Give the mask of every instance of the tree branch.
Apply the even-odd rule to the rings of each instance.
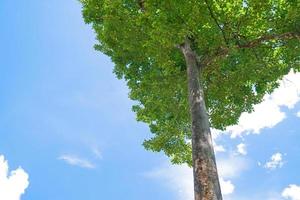
[[[204,67],[208,66],[212,63],[218,58],[223,57],[227,57],[225,56],[229,55],[229,48],[225,47],[221,47],[223,46],[219,47],[212,55],[209,55],[202,58],[200,62],[202,67]]]
[[[245,44],[240,44],[235,46],[235,48],[240,49],[250,49],[254,48],[258,46],[264,42],[267,42],[271,40],[287,40],[296,39],[300,40],[300,33],[296,32],[289,32],[280,34],[274,35],[268,35],[262,36],[249,42]],[[203,60],[202,58],[201,63],[202,67],[205,67],[209,65],[217,59],[217,58],[224,57],[228,56],[230,52],[230,48],[222,46],[220,46],[217,50],[210,55],[203,57]]]
[[[266,42],[272,40],[283,40],[296,39],[300,39],[300,33],[294,32],[288,32],[286,33],[274,35],[266,35],[261,37],[257,39],[255,39],[247,43],[242,45],[238,45],[237,48],[252,48],[256,47],[262,43],[262,42]]]
[[[225,43],[228,45],[228,41],[226,37],[225,33],[223,29],[216,18],[212,10],[212,9],[207,1],[208,0],[205,0],[205,2],[208,8],[210,14],[213,19],[218,27],[220,29]]]

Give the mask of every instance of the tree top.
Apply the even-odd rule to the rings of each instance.
[[[300,2],[296,0],[269,0],[265,1],[255,0],[220,0],[216,1],[208,0],[162,0],[81,0],[83,7],[83,13],[86,23],[92,24],[97,36],[98,43],[95,48],[110,56],[115,65],[114,71],[118,77],[126,79],[130,92],[130,98],[137,102],[133,109],[137,114],[137,119],[148,124],[154,137],[144,142],[145,147],[154,151],[164,151],[176,163],[191,163],[190,130],[186,68],[183,56],[179,47],[188,39],[198,58],[211,125],[211,127],[224,130],[227,126],[236,124],[242,112],[251,112],[254,104],[261,102],[265,94],[273,91],[278,85],[278,81],[293,68],[297,72],[300,68]]]

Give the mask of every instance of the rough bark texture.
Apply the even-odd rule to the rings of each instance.
[[[200,70],[197,61],[197,57],[196,53],[192,49],[188,39],[181,47],[183,53],[186,61],[187,69],[188,82],[189,96],[190,110],[192,122],[192,147],[193,165],[194,187],[195,200],[222,200],[222,196],[218,176],[216,162],[213,147],[210,129],[210,126],[205,104],[204,97],[203,89],[201,83],[200,76]]]

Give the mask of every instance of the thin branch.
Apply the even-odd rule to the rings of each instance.
[[[205,0],[205,2],[208,8],[210,14],[213,19],[218,27],[221,31],[223,38],[226,44],[228,45],[228,41],[226,37],[225,33],[223,29],[216,18],[211,7],[207,1],[208,0]]]

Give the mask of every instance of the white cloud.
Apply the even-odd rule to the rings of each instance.
[[[244,143],[241,143],[237,145],[237,152],[242,155],[247,155],[247,151],[246,146]]]
[[[248,169],[250,165],[249,161],[246,158],[234,155],[230,155],[230,156],[226,158],[222,158],[217,160],[217,164],[219,176],[224,178],[225,179],[229,179],[238,178],[242,172]]]
[[[178,199],[181,200],[191,200],[194,198],[193,187],[193,174],[192,169],[187,166],[188,165],[173,165],[169,163],[166,163],[161,167],[153,170],[145,174],[147,178],[156,179],[160,181],[165,185],[172,190],[178,195]]]
[[[222,178],[220,178],[220,184],[223,196],[224,195],[228,195],[233,193],[235,188],[235,187],[230,180],[226,181]]]
[[[242,133],[246,133],[248,134],[250,133],[259,134],[261,129],[266,128],[271,128],[273,127],[280,122],[285,118],[285,113],[281,111],[279,106],[275,104],[275,103],[271,98],[270,96],[264,98],[266,99],[261,103],[254,106],[254,112],[250,113],[242,113],[242,114],[239,120],[239,124],[231,126],[227,128],[227,131],[231,133],[231,137],[234,138],[241,135]]]
[[[272,155],[270,159],[270,161],[266,162],[264,166],[264,168],[272,170],[279,168],[281,168],[283,165],[283,160],[282,156],[283,157],[281,153],[276,153]]]
[[[217,138],[222,134],[222,131],[215,129],[211,129],[211,132],[213,144],[215,153],[222,152],[226,152],[226,149],[224,148],[225,147],[216,143]]]
[[[277,105],[282,106],[286,106],[291,109],[292,108],[296,105],[296,103],[300,101],[300,73],[294,73],[292,70],[290,73],[285,76],[284,77],[282,81],[280,81],[280,87],[275,90],[271,95],[273,100]]]
[[[97,159],[102,159],[103,158],[102,153],[98,147],[94,146],[92,148],[93,155],[94,154]]]
[[[71,165],[72,165],[84,168],[93,169],[96,167],[94,164],[87,160],[80,158],[75,155],[70,155],[64,154],[66,155],[62,155],[57,159],[62,160]]]
[[[299,186],[292,184],[290,185],[286,188],[284,189],[282,193],[282,197],[286,198],[284,199],[296,200],[300,200],[300,186]]]
[[[251,134],[249,133],[259,134],[262,128],[272,128],[280,122],[286,117],[285,113],[281,110],[281,106],[285,106],[290,109],[294,107],[296,103],[300,101],[300,73],[294,73],[291,69],[291,72],[285,76],[280,82],[280,87],[275,90],[271,95],[267,94],[264,98],[263,102],[254,106],[254,111],[251,113],[242,113],[238,124],[228,127],[226,131],[230,133],[232,138],[239,136],[243,134]]]
[[[216,153],[221,152],[226,152],[226,148],[225,150],[224,146],[216,144],[217,143],[213,142],[214,150]]]
[[[185,165],[174,165],[167,163],[162,166],[151,171],[146,173],[146,177],[158,180],[160,181],[169,188],[175,192],[178,196],[179,200],[194,200],[193,187],[193,176],[192,169]],[[234,184],[232,183],[232,179],[238,178],[241,172],[245,170],[249,167],[248,165],[248,161],[244,158],[232,155],[228,158],[224,158],[218,161],[218,170],[220,178],[220,183],[222,192],[225,196],[229,195],[233,193],[235,188]]]
[[[296,114],[297,117],[300,117],[300,112],[299,110]]]
[[[3,155],[0,155],[0,199],[3,200],[19,200],[21,199],[21,195],[24,194],[25,191],[29,184],[29,177],[27,173],[20,167],[17,169],[9,173],[9,169],[8,162],[5,160]]]

